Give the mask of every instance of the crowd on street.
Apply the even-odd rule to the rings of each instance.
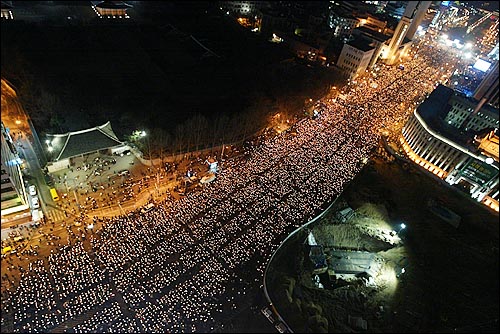
[[[246,145],[243,156],[223,162],[214,182],[205,184],[202,191],[190,193],[179,200],[168,195],[149,212],[136,211],[109,218],[99,218],[102,227],[87,234],[91,249],[85,251],[80,238],[62,246],[45,260],[32,262],[28,271],[23,273],[19,287],[2,292],[2,328],[8,313],[12,315],[14,332],[46,332],[74,318],[80,321],[67,332],[171,332],[212,331],[228,315],[239,307],[248,288],[261,282],[268,261],[281,242],[295,227],[313,218],[334,200],[357,174],[378,145],[381,130],[389,128],[397,122],[402,126],[416,104],[432,91],[444,72],[440,69],[443,61],[434,50],[421,46],[418,55],[405,62],[404,68],[380,65],[378,70],[369,73],[344,88],[345,99],[324,98],[318,117],[302,119],[280,135],[258,139],[259,144]]]

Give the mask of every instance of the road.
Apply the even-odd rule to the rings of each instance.
[[[441,73],[423,62],[415,62],[414,67],[423,72],[409,70],[403,75],[395,68],[385,68],[380,80],[386,80],[372,95],[377,102],[373,107],[361,97],[368,96],[363,80],[348,92],[350,104],[331,103],[331,109],[317,120],[306,119],[295,126],[296,136],[288,132],[267,140],[257,147],[251,149],[246,159],[230,162],[217,180],[203,191],[176,201],[167,201],[147,215],[138,214],[114,220],[100,231],[102,237],[93,244],[91,260],[88,254],[79,254],[52,267],[49,278],[80,296],[89,291],[105,289],[107,278],[94,274],[95,268],[103,268],[113,281],[114,286],[140,321],[140,326],[133,328],[144,331],[209,331],[216,314],[223,311],[226,318],[240,304],[240,293],[246,285],[258,285],[269,256],[294,224],[308,220],[339,194],[360,169],[359,163],[378,142],[379,131],[395,120],[402,122],[410,111],[400,105],[413,103],[416,98],[431,90]],[[28,316],[16,319],[16,326],[29,324],[43,331],[57,327],[34,324]],[[68,312],[64,307],[46,311],[58,326],[62,322],[57,314]],[[79,305],[84,308],[76,316],[95,306],[83,297]],[[77,266],[78,271],[61,271],[60,265]],[[66,279],[75,280],[79,285],[62,285]],[[425,90],[420,75],[431,83]],[[40,286],[53,290],[46,281],[39,281]],[[116,299],[103,295],[104,301]]]
[[[5,126],[9,128],[17,150],[21,158],[24,159],[26,168],[23,172],[24,175],[30,175],[24,179],[27,183],[26,187],[32,184],[36,185],[41,207],[44,213],[48,213],[55,206],[50,195],[49,188],[46,183],[38,158],[32,146],[33,138],[33,134],[28,123],[28,117],[21,105],[18,97],[13,87],[6,81],[2,78],[2,89],[1,93],[2,105],[2,121]],[[14,221],[6,224],[2,224],[2,228],[8,228],[12,225],[26,222],[24,221]]]

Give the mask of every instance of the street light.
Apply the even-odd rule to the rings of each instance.
[[[406,228],[406,225],[403,223],[400,224],[400,230],[399,228],[398,234],[404,229]]]

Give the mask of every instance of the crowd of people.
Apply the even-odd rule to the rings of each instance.
[[[349,85],[344,92],[345,99],[326,99],[318,117],[302,119],[287,131],[271,138],[261,138],[258,145],[247,145],[244,156],[224,162],[214,182],[204,185],[203,191],[191,193],[178,200],[168,196],[148,212],[135,211],[128,214],[102,219],[102,227],[89,236],[90,250],[86,251],[80,242],[62,247],[48,258],[48,271],[42,260],[35,262],[28,272],[23,273],[20,286],[2,301],[2,309],[12,314],[14,332],[48,331],[75,317],[89,316],[68,331],[78,332],[106,330],[112,332],[165,332],[212,331],[222,319],[239,307],[242,293],[248,287],[260,283],[268,261],[283,239],[298,224],[302,224],[315,216],[337,197],[360,170],[378,144],[381,130],[408,118],[410,106],[430,92],[441,77],[441,60],[422,47],[418,55],[405,63],[405,68],[384,66]],[[100,310],[90,316],[89,310]]]

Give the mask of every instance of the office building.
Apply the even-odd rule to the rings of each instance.
[[[498,153],[498,147],[495,151],[495,143],[498,143],[498,135],[495,131],[488,128],[479,129],[474,135],[470,132],[465,133],[455,126],[445,121],[450,109],[450,104],[458,103],[455,99],[455,93],[452,89],[439,85],[422,104],[418,106],[403,128],[400,140],[406,155],[413,161],[451,185],[455,185],[465,191],[474,199],[498,211],[499,160]],[[498,122],[498,108],[496,118]],[[480,133],[481,129],[487,133]]]
[[[418,28],[425,16],[430,5],[431,5],[432,1],[409,1],[405,11],[404,15],[412,20],[405,37],[411,40],[413,40],[415,34]]]
[[[489,71],[476,89],[473,95],[475,99],[480,101],[484,100],[484,103],[490,104],[494,106],[498,109],[499,105],[499,64],[497,60],[496,63],[491,67]]]
[[[370,41],[361,37],[358,37],[353,40],[346,43],[344,45],[337,63],[337,66],[343,70],[350,79],[352,79],[363,73],[368,67],[371,59],[375,50],[375,47],[371,45]]]
[[[29,209],[28,198],[24,183],[23,175],[21,169],[22,161],[19,156],[9,132],[9,129],[4,126],[3,121],[1,124],[1,212],[2,220],[6,216],[21,212]]]

